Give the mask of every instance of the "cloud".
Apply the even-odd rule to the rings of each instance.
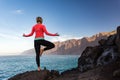
[[[24,14],[24,11],[20,9],[16,9],[18,10],[14,10],[13,13],[16,14]]]
[[[15,40],[18,39],[16,40],[20,39],[18,36],[6,34],[0,33],[0,37],[8,39],[13,39]]]
[[[16,34],[18,35],[6,33],[1,33],[0,31],[0,55],[14,55],[15,53],[15,55],[19,54],[24,51],[28,49],[29,49],[33,48],[33,44],[34,45],[32,41],[34,40],[29,39],[25,39],[25,38],[21,36],[23,35]]]
[[[22,36],[21,32],[19,32],[11,28],[12,29],[8,28],[1,28],[0,31],[0,38],[5,39],[20,40]],[[5,25],[5,27],[6,27],[6,26]]]
[[[60,42],[65,41],[71,39],[81,39],[83,37],[79,37],[71,35],[64,35],[62,36],[54,37],[50,40],[54,42],[57,41],[62,41]]]

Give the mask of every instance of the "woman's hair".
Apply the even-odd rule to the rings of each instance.
[[[38,23],[39,21],[42,25],[43,20],[42,17],[36,17],[36,22]]]

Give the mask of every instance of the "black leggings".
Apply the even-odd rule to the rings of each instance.
[[[54,48],[55,46],[53,43],[46,40],[34,40],[34,46],[36,54],[36,62],[38,67],[40,67],[40,60],[39,55],[40,57],[40,51],[41,45],[45,46],[44,51],[47,50]]]

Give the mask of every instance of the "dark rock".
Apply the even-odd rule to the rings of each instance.
[[[118,26],[117,29],[117,33],[115,42],[118,48],[118,52],[120,53],[120,26]]]
[[[120,77],[115,77],[117,76],[114,77],[113,75],[114,71],[118,70],[119,68],[120,70],[120,60],[118,61],[114,61],[110,63],[109,63],[106,65],[100,66],[90,70],[83,72],[79,72],[79,70],[74,68],[75,69],[68,70],[62,73],[63,74],[59,76],[61,77],[56,78],[56,80],[120,80]]]
[[[48,70],[41,70],[40,72],[38,71],[28,71],[17,75],[12,77],[9,79],[7,80],[53,80],[60,75],[59,74],[57,71],[51,71],[51,72]]]
[[[96,62],[99,57],[103,51],[101,47],[100,46],[97,46],[93,47],[88,47],[84,50],[86,51],[83,51],[83,54],[81,56],[78,60],[78,68],[81,72],[94,68],[94,67],[97,63]]]
[[[100,57],[99,57],[97,61],[97,65],[104,65],[109,63],[117,59],[117,53],[115,51],[114,46],[110,47],[106,48],[108,49],[104,49],[104,51]]]
[[[99,41],[97,42],[102,46],[104,46],[105,45],[107,40],[106,39],[102,39]]]
[[[55,70],[51,70],[51,76],[52,78],[56,78],[60,76],[59,72]]]
[[[106,43],[107,46],[111,46],[115,45],[116,34],[112,35],[110,35],[107,40]]]
[[[120,69],[116,70],[113,72],[113,77],[120,77]]]
[[[120,68],[120,66],[117,65],[120,65],[120,63],[119,63],[115,61],[112,62],[106,65],[95,68],[87,71],[81,74],[79,74],[77,79],[75,80],[120,80],[120,78],[116,77],[113,77],[113,73],[115,70]],[[120,62],[120,61],[119,60],[119,62]]]
[[[118,51],[120,50],[119,46],[120,48],[120,38],[118,38],[116,40],[116,36],[117,36],[119,37],[120,33],[119,33],[120,31],[118,30],[119,28],[118,26],[117,30],[117,34],[110,35],[107,39],[100,39],[102,40],[98,41],[99,45],[94,47],[90,46],[86,48],[83,52],[81,56],[78,60],[78,69],[82,72],[92,69],[96,67],[105,65],[112,62],[113,61],[117,60],[118,56]],[[118,50],[117,52],[117,48],[118,46]]]
[[[73,73],[71,74],[82,73],[77,69],[79,68],[72,68],[72,69],[62,72],[61,75],[65,75],[68,74],[66,75]]]

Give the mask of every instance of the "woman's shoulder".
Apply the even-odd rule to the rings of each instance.
[[[43,24],[36,24],[33,26],[46,26]]]
[[[42,23],[41,26],[45,27],[44,23],[43,25]]]
[[[41,24],[36,24],[34,25],[32,26],[34,27],[41,26],[45,26]]]

